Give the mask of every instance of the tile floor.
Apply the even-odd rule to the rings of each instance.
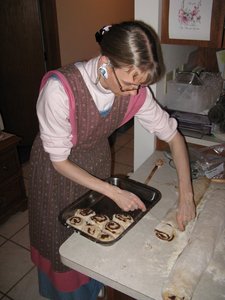
[[[30,259],[29,246],[29,240],[28,231],[29,227],[28,220],[28,211],[19,212],[9,218],[4,224],[0,225],[0,300],[5,300],[9,299],[14,300],[41,300],[47,299],[40,296],[38,292],[38,285],[36,269]],[[112,175],[119,174],[126,175],[133,170],[133,127],[131,127],[123,133],[117,133],[116,141],[112,147],[113,167]],[[26,168],[28,163],[23,164],[23,174],[26,187],[27,181]]]

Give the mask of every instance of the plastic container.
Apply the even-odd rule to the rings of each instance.
[[[170,109],[188,112],[199,113],[203,113],[211,107],[216,100],[214,96],[210,87],[205,85],[194,85],[182,83],[178,83],[175,79],[167,82],[167,101],[166,106]]]
[[[176,76],[175,80],[168,81],[167,85],[166,106],[170,109],[194,113],[207,114],[209,109],[215,104],[219,97],[221,93],[223,86],[223,80],[220,73],[206,72],[201,72],[199,76],[192,72],[178,72]]]

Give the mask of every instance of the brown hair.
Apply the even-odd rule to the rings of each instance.
[[[126,66],[132,67],[134,66],[144,72],[148,73],[146,84],[152,84],[158,81],[163,75],[165,69],[162,56],[160,44],[158,37],[154,30],[147,24],[141,21],[127,21],[118,24],[114,24],[111,26],[104,27],[96,33],[96,39],[100,46],[101,54],[108,57],[113,67],[118,68]],[[104,30],[105,27],[108,30]]]

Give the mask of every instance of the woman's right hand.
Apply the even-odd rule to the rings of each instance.
[[[105,195],[114,201],[122,210],[127,211],[132,211],[136,209],[140,209],[143,211],[147,210],[144,204],[135,194],[128,191],[120,189],[119,187],[110,184],[93,176],[78,166],[67,159],[68,160],[57,162],[53,162],[54,168],[62,175],[77,183],[86,187],[91,190],[94,190],[100,193]]]
[[[140,199],[139,197],[132,193],[128,191],[120,189],[120,188],[113,186],[112,196],[110,197],[122,210],[127,211],[133,211],[137,209],[139,209],[143,211],[146,211],[146,208],[144,204]]]

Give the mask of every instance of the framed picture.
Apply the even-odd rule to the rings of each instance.
[[[225,1],[211,0],[162,0],[162,20],[161,43],[168,44],[176,44],[197,45],[203,47],[222,48],[223,46],[224,25],[225,11]]]

